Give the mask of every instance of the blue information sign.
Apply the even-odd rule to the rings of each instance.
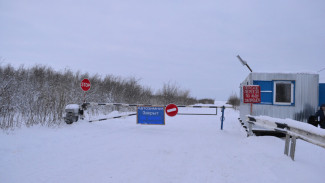
[[[161,125],[165,125],[165,115],[164,106],[138,106],[137,109],[137,124],[152,124]]]

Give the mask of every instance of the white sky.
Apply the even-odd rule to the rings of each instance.
[[[148,86],[155,90],[160,88],[169,81],[179,84],[181,88],[190,90],[192,96],[200,98],[208,97],[218,100],[225,100],[233,93],[239,94],[239,85],[249,73],[248,69],[240,64],[236,57],[238,53],[250,66],[255,72],[317,72],[325,67],[325,0],[276,0],[270,1],[248,0],[243,1],[237,0],[188,0],[184,1],[176,0],[153,1],[147,0],[99,0],[95,1],[73,0],[57,0],[53,1],[41,0],[0,0],[0,54],[2,65],[9,64],[17,67],[23,64],[27,67],[37,64],[49,66],[59,71],[68,68],[74,71],[80,71],[103,76],[110,74],[125,77],[135,77],[141,80],[141,84]],[[320,82],[325,82],[325,70],[320,73]]]

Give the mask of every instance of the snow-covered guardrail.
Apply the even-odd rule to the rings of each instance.
[[[296,144],[296,139],[300,139],[319,146],[325,148],[325,130],[313,126],[309,124],[297,121],[290,119],[281,119],[264,116],[252,116],[248,115],[248,136],[253,135],[252,128],[252,124],[256,125],[272,130],[285,134],[286,134],[286,138],[285,145],[284,154],[289,155],[289,145],[290,147],[290,157],[294,160]]]

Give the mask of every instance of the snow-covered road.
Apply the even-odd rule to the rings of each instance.
[[[166,125],[136,125],[136,116],[91,123],[84,121],[80,121],[71,125],[64,125],[54,128],[40,127],[22,128],[9,133],[0,132],[0,183],[34,183],[38,182],[69,183],[75,182],[82,183],[96,182],[135,183],[164,183],[169,182],[178,183],[231,182],[235,183],[242,182],[254,182],[259,183],[276,182],[287,183],[324,182],[325,178],[325,149],[299,140],[297,142],[295,161],[284,155],[284,140],[274,137],[248,137],[238,121],[238,111],[231,109],[226,109],[225,116],[224,130],[220,131],[220,113],[216,116],[186,116],[166,117]]]

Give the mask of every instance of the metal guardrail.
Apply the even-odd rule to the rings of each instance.
[[[325,135],[323,135],[304,129],[300,127],[289,125],[285,123],[281,122],[277,122],[276,118],[271,120],[269,119],[261,119],[257,117],[253,116],[248,116],[248,134],[249,136],[254,135],[252,131],[252,124],[256,125],[285,134],[286,136],[284,154],[290,156],[292,160],[294,160],[296,145],[296,139],[300,139],[318,146],[325,148]],[[290,154],[289,153],[289,145],[290,147]]]

